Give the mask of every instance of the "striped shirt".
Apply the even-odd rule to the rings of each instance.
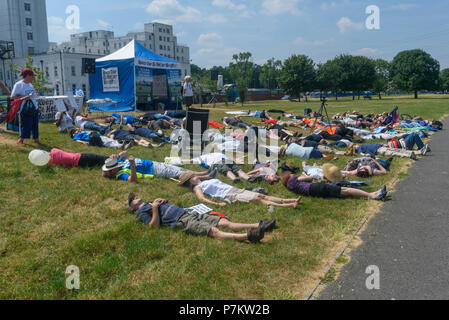
[[[168,203],[164,203],[159,207],[158,211],[162,226],[166,226],[172,228],[174,228],[181,217],[185,214],[185,210],[174,205]],[[141,221],[143,224],[147,225],[151,222],[152,218],[152,205],[149,203],[147,203],[138,210],[137,210],[135,214]]]

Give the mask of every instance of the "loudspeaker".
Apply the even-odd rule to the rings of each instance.
[[[89,58],[82,58],[82,73],[85,74],[92,74],[96,73],[96,68],[95,59]]]
[[[212,70],[211,73],[211,80],[214,81],[218,81],[219,72],[216,70]]]

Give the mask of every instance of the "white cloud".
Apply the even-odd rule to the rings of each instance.
[[[390,8],[393,10],[397,10],[404,11],[411,9],[416,8],[419,6],[415,4],[403,3],[401,4],[394,5]]]
[[[363,48],[350,52],[352,55],[359,56],[363,56],[372,57],[381,55],[382,53],[383,52],[378,49],[372,48]]]
[[[218,48],[202,48],[192,54],[192,59],[194,63],[203,67],[209,68],[215,66],[227,66],[232,59],[232,56],[237,53],[245,51],[241,49],[235,48],[231,48],[222,47]]]
[[[220,14],[214,14],[210,16],[209,16],[207,20],[212,23],[216,24],[220,24],[225,23],[228,21],[226,17],[224,15]]]
[[[334,41],[334,39],[319,40],[315,40],[311,41],[307,40],[302,37],[297,37],[293,42],[293,44],[301,46],[322,46]]]
[[[112,25],[109,23],[100,19],[99,20],[98,18],[97,23],[101,28],[109,29],[112,28]]]
[[[233,10],[242,10],[246,9],[246,5],[242,4],[236,4],[230,0],[213,0],[212,5],[218,7],[227,8]]]
[[[337,1],[327,2],[323,2],[320,7],[322,10],[326,10],[335,9],[341,7],[343,7],[350,4],[350,0],[343,0],[345,1],[335,2]]]
[[[222,47],[224,46],[223,39],[219,34],[215,33],[208,33],[206,34],[201,34],[198,39],[197,42],[200,46],[211,47]]]
[[[202,20],[202,16],[201,12],[197,9],[189,6],[184,6],[180,4],[177,0],[153,0],[146,8],[146,12],[157,15],[166,19],[172,19],[178,22],[184,22],[188,23],[195,22],[199,22]]]
[[[62,17],[51,16],[47,18],[49,35],[49,40],[52,42],[58,42],[58,43],[62,42],[67,41],[70,39],[70,35],[78,32],[82,32],[82,30],[70,30],[66,28],[65,21]]]
[[[361,23],[352,22],[349,18],[345,17],[342,17],[337,23],[340,33],[345,33],[352,30],[362,30],[363,28],[363,24]]]
[[[267,15],[275,15],[289,13],[297,16],[301,15],[301,11],[298,9],[297,5],[304,0],[263,0],[262,5],[263,9],[262,13],[263,13]]]

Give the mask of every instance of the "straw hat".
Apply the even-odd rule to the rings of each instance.
[[[179,185],[181,185],[181,186],[188,182],[194,175],[193,172],[189,172],[191,171],[183,173],[182,173],[179,178]]]
[[[117,168],[119,168],[123,167],[123,164],[119,163],[117,159],[112,159],[110,158],[105,161],[105,165],[102,168],[103,172],[107,172],[113,170]]]
[[[336,166],[332,164],[327,164],[323,165],[323,176],[328,180],[332,182],[341,181],[343,180],[343,177],[341,172],[339,168]]]
[[[287,145],[283,145],[280,149],[279,156],[281,157],[285,155],[287,149]]]

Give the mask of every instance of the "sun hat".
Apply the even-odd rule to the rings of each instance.
[[[191,171],[183,173],[182,173],[179,178],[179,185],[183,185],[189,181],[194,175],[193,172],[189,172]]]
[[[30,152],[29,156],[29,160],[33,165],[38,166],[43,166],[47,165],[50,161],[50,153],[47,152],[42,150],[34,150]]]
[[[323,166],[323,176],[328,180],[332,182],[341,181],[343,180],[343,177],[340,169],[336,166],[332,164],[326,164],[324,165]]]
[[[21,72],[21,76],[24,77],[29,76],[27,75],[35,76],[36,78],[37,74],[31,69],[27,68],[25,70],[24,68]]]
[[[107,172],[113,170],[117,168],[119,168],[123,167],[123,164],[119,163],[117,159],[110,158],[105,161],[105,165],[102,168],[103,172]]]
[[[279,156],[281,156],[281,157],[285,155],[287,149],[287,145],[283,145],[280,149]]]
[[[185,81],[189,79],[192,79],[191,76],[187,75],[186,77],[185,75]]]

